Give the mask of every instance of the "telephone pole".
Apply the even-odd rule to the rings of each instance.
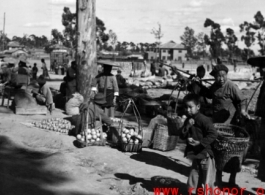
[[[2,48],[3,52],[5,48],[5,12],[4,14],[4,19],[3,26],[2,39],[2,46],[3,44]]]

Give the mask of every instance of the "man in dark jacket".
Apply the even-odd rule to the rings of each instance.
[[[76,61],[72,61],[71,63],[71,67],[69,69],[68,67],[66,78],[67,82],[66,95],[67,100],[70,99],[71,95],[75,93],[76,91]]]

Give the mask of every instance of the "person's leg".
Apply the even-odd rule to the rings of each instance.
[[[234,185],[236,185],[236,179],[237,171],[232,171],[234,172],[231,172],[229,179],[229,184]]]
[[[204,195],[207,195],[214,194],[215,184],[214,186],[216,174],[215,162],[214,158],[208,157],[208,159],[201,162],[205,162],[206,163],[201,163],[202,175],[202,183],[204,187]]]
[[[217,169],[216,172],[216,182],[217,186],[222,186],[222,171]]]
[[[194,194],[194,195],[196,194],[197,186],[198,188],[199,174],[199,167],[196,159],[194,160],[193,160],[190,173],[188,178],[187,185],[188,194],[191,195],[189,194]]]

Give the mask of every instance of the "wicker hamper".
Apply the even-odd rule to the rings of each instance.
[[[249,136],[247,132],[244,129],[237,126],[232,125],[220,124],[218,123],[214,125],[218,133],[218,137],[214,143],[213,142],[213,147],[215,156],[216,164],[217,169],[222,170],[223,170],[226,164],[232,159],[238,158],[239,167],[241,167],[242,161],[246,150],[249,144]],[[235,169],[238,167],[234,167]]]
[[[83,148],[89,146],[104,146],[106,145],[106,141],[103,135],[102,125],[102,121],[100,116],[99,115],[100,121],[100,125],[96,127],[96,122],[97,121],[92,121],[90,124],[88,120],[89,116],[88,111],[85,111],[81,113],[81,134],[83,134],[85,138],[84,141],[77,139],[76,142],[76,146],[80,148]],[[87,138],[87,133],[88,129],[97,129],[100,133],[100,140],[98,141],[90,142]],[[94,117],[93,119],[95,120],[96,116],[95,118],[96,115],[94,115]],[[94,110],[94,114],[95,114],[95,112]]]
[[[168,135],[168,127],[164,125],[160,124],[157,124],[155,129],[153,141],[153,149],[162,150],[160,151],[165,151],[174,150],[177,144],[178,140],[179,137],[177,136]]]
[[[169,135],[172,135],[179,136],[181,132],[180,129],[183,125],[183,122],[182,122],[180,117],[175,113],[171,113],[173,114],[167,114],[167,121],[168,131]]]
[[[119,138],[118,143],[120,147],[123,152],[140,152],[142,151],[143,135],[143,131],[141,123],[141,117],[139,112],[133,100],[132,99],[128,99],[128,103],[126,108],[121,118],[121,122],[119,124],[118,128],[118,132]],[[137,125],[133,125],[125,124],[124,123],[123,119],[126,113],[126,112],[130,106],[132,107],[137,123]],[[133,135],[129,138],[128,142],[124,142],[122,138],[123,130],[125,128],[132,129],[136,134],[141,136],[141,138],[140,140],[138,136]],[[139,143],[134,142],[137,138],[138,142]]]

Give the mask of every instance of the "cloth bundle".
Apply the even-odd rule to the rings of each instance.
[[[72,98],[66,103],[65,108],[67,115],[77,115],[81,114],[79,112],[79,107],[82,102],[83,104],[84,99],[82,95],[78,93],[74,93]]]

